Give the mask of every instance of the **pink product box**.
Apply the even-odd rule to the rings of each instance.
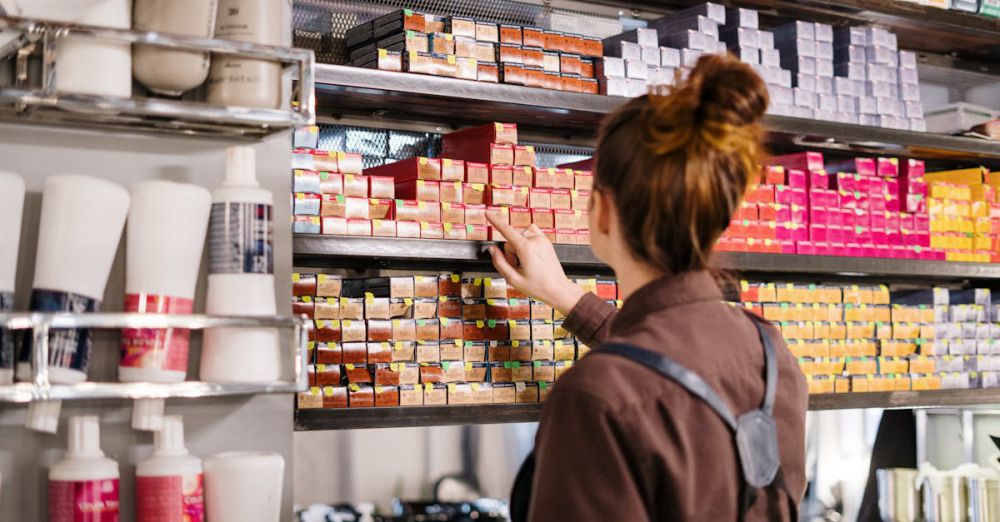
[[[900,213],[890,211],[885,214],[886,219],[885,228],[892,230],[900,230]]]
[[[811,170],[808,174],[809,187],[815,189],[830,189],[830,180],[831,176],[824,170]]]
[[[928,186],[926,182],[922,180],[908,180],[906,183],[907,194],[911,194],[918,195],[926,197],[928,192]]]
[[[776,204],[774,206],[776,221],[781,222],[786,222],[793,221],[792,216],[792,209],[791,205]]]
[[[871,226],[874,228],[887,228],[888,218],[885,212],[875,212],[873,208],[873,211],[870,215]]]
[[[887,205],[890,203],[880,195],[873,195],[868,198],[869,210],[872,214],[879,213],[884,213],[887,209]]]
[[[807,175],[805,171],[796,169],[789,169],[787,172],[787,183],[790,187],[806,189],[808,185]]]
[[[828,240],[829,236],[828,231],[828,227],[825,225],[819,225],[813,224],[809,226],[809,240],[813,242],[824,242]]]
[[[781,249],[781,254],[796,254],[796,241],[780,241]]]
[[[842,172],[836,174],[834,178],[835,188],[841,191],[847,191],[852,192],[860,189],[858,185],[861,176],[851,173],[846,173]]]
[[[882,258],[887,258],[891,257],[892,251],[891,246],[883,244],[874,246],[875,252],[875,257]]]
[[[812,241],[799,241],[796,245],[796,253],[800,255],[817,255],[816,247]]]
[[[883,178],[873,177],[868,177],[864,179],[867,184],[867,193],[872,196],[881,196],[887,193],[888,189],[888,185]]]
[[[885,210],[892,212],[897,212],[901,211],[901,199],[895,197],[890,198],[886,198],[885,203]]]
[[[833,225],[827,227],[827,242],[834,243],[841,243],[845,242],[849,235],[847,227],[837,226],[831,226]]]
[[[793,205],[791,208],[791,221],[797,223],[803,224],[807,222],[808,216],[808,211],[805,206]]]
[[[824,161],[822,153],[816,152],[802,152],[780,156],[771,157],[768,163],[771,165],[779,165],[783,166],[787,169],[810,170],[819,170],[824,169]]]
[[[876,161],[876,171],[879,176],[895,177],[899,176],[899,159],[892,157],[879,157]]]
[[[913,230],[917,232],[925,233],[929,233],[930,229],[930,220],[929,215],[925,214],[918,214],[913,214],[914,222]]]
[[[906,196],[906,201],[905,208],[899,209],[907,212],[922,213],[927,213],[926,198],[919,195],[911,194]]]
[[[824,207],[813,206],[809,211],[809,220],[810,224],[819,225],[826,225],[831,224],[831,211]],[[839,212],[837,214],[839,220]]]
[[[847,256],[852,257],[866,257],[867,252],[865,248],[861,245],[857,243],[849,243],[845,245],[845,251]]]

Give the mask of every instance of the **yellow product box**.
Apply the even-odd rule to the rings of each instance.
[[[786,343],[790,352],[791,352],[793,356],[797,358],[814,357],[813,348],[812,346],[804,341],[795,339],[786,339]]]
[[[947,343],[939,347],[934,340],[930,339],[916,339],[914,343],[916,347],[916,353],[926,356],[939,355],[943,355],[943,353],[938,353],[940,348],[940,352],[947,352],[945,347]]]
[[[921,325],[914,323],[893,323],[893,339],[904,339],[902,340],[914,339],[921,337],[920,334]]]
[[[852,321],[874,321],[874,312],[873,308],[865,304],[858,305],[848,304],[844,304],[844,320],[849,322]]]
[[[891,322],[920,322],[920,317],[919,308],[916,306],[894,304],[891,308]]]
[[[830,378],[826,377],[807,376],[808,392],[811,394],[834,393],[834,380]]]
[[[829,338],[833,340],[840,340],[847,339],[847,327],[846,323],[842,322],[829,322],[830,333]]]
[[[977,251],[986,251],[990,250],[992,245],[991,237],[987,235],[977,234],[973,239],[973,249]]]
[[[824,375],[829,373],[829,364],[826,359],[820,358],[799,358],[798,363],[801,371],[807,375]]]
[[[776,287],[776,299],[778,302],[799,303],[805,302],[807,294],[805,285],[797,285],[790,283],[779,283],[775,285]]]
[[[875,374],[877,371],[877,364],[874,357],[848,357],[845,361],[845,370],[847,374],[854,375],[858,375]]]
[[[846,339],[868,339],[874,337],[874,332],[875,330],[874,323],[870,322],[846,322]]]
[[[916,374],[925,373],[934,373],[936,370],[936,359],[924,356],[914,356],[909,359],[909,371]]]
[[[974,233],[984,235],[988,235],[991,233],[992,225],[992,219],[988,217],[978,217],[978,216],[974,218],[975,225],[974,226]]]
[[[891,302],[891,298],[889,289],[887,285],[879,285],[872,288],[872,304],[877,305],[889,305]]]
[[[989,171],[983,167],[984,171],[985,171],[984,178],[985,183],[995,188],[1000,188],[1000,173],[994,173]]]
[[[830,327],[829,323],[823,322],[813,322],[813,333],[814,339],[822,340],[826,340],[830,339]]]
[[[934,217],[944,215],[944,200],[937,198],[927,198],[927,205],[928,213],[933,219]]]
[[[891,391],[910,391],[911,387],[911,378],[907,375],[895,375],[890,377]]]
[[[830,285],[823,285],[818,287],[817,291],[819,295],[819,302],[827,304],[840,304],[843,300],[842,288],[840,286]]]
[[[884,392],[893,391],[893,383],[891,383],[889,377],[884,376],[872,375],[869,384],[869,392]]]
[[[871,377],[873,376],[852,376],[849,377],[851,385],[850,386],[850,391],[853,393],[864,393],[870,391]]]
[[[869,339],[857,339],[853,340],[847,340],[848,351],[848,355],[854,357],[873,357],[878,355],[878,346],[877,342]]]
[[[935,374],[913,374],[911,377],[911,389],[914,391],[937,390],[941,389],[941,380],[939,376]]]
[[[828,367],[830,373],[835,374],[841,374],[844,372],[848,358],[844,357],[832,357],[828,359],[829,366]]]
[[[883,375],[904,373],[908,373],[910,369],[908,360],[901,357],[877,357],[878,373]]]
[[[850,378],[845,376],[834,376],[834,393],[846,393],[850,392]]]
[[[765,303],[773,303],[777,301],[777,291],[775,283],[765,283],[763,284],[758,284],[757,292],[758,294],[758,302]]]
[[[970,185],[981,184],[988,181],[989,170],[984,167],[969,168],[945,171],[931,172],[925,173],[925,178],[928,183],[937,182],[942,182],[954,184]]]
[[[831,344],[829,340],[825,339],[818,339],[811,341],[807,341],[806,344],[814,357],[831,357]]]
[[[977,185],[969,185],[973,202],[987,202],[995,200],[995,191],[992,186],[985,184],[979,184]]]
[[[923,323],[919,325],[919,329],[918,338],[923,339],[934,339],[936,336],[936,329],[934,324],[930,323]]]
[[[803,339],[799,332],[799,323],[787,321],[783,321],[777,324],[783,338],[797,340]]]
[[[892,339],[892,325],[890,322],[876,321],[875,324],[875,333],[874,338],[879,340],[888,339]]]
[[[769,321],[776,322],[789,321],[791,314],[787,303],[781,303],[781,304],[770,302],[766,302],[762,304],[762,309],[764,318]]]
[[[831,357],[846,357],[850,355],[849,350],[851,348],[846,340],[833,340],[829,342],[829,352]]]
[[[971,234],[976,232],[976,228],[975,221],[971,218],[961,218],[956,220],[957,224],[957,228],[956,232]]]
[[[789,305],[789,312],[790,320],[795,321],[812,321],[812,310],[810,305],[802,303],[795,303]]]
[[[970,205],[970,217],[975,218],[982,218],[989,217],[989,213],[990,205],[987,201],[973,201]]]
[[[884,356],[909,356],[917,352],[917,346],[914,342],[906,340],[894,340],[889,339],[879,341],[879,355]]]
[[[843,305],[839,304],[812,304],[812,321],[823,321],[827,322],[842,321],[844,320],[844,312]]]

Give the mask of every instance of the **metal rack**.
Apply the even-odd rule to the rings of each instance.
[[[313,409],[299,410],[296,414],[295,431],[334,430],[450,425],[539,422],[543,404],[501,404],[497,405],[446,406],[397,408]],[[825,394],[812,394],[809,399],[809,411],[848,409],[877,408],[893,409],[914,408],[936,408],[1000,403],[1000,389],[954,390]]]
[[[14,314],[0,314],[0,327],[14,331],[31,330],[33,343],[32,362],[32,381],[0,386],[0,402],[22,403],[49,400],[100,399],[190,398],[270,393],[291,393],[304,390],[307,386],[306,356],[308,337],[303,320],[297,317],[225,317],[217,316],[120,313],[67,314],[18,313]],[[294,360],[292,378],[273,382],[255,383],[218,383],[190,381],[174,383],[157,383],[85,382],[73,384],[52,384],[49,378],[49,335],[52,330],[81,328],[110,329],[133,328],[202,330],[212,328],[270,328],[291,330],[295,345],[285,345],[283,360]]]
[[[549,90],[545,89],[334,65],[316,65],[316,93],[319,116],[356,115],[391,120],[412,120],[460,125],[495,121],[500,113],[504,120],[555,135],[573,134],[591,137],[605,115],[627,101],[623,98]],[[825,149],[841,153],[873,154],[951,160],[974,160],[994,168],[1000,168],[1000,143],[989,140],[882,128],[816,120],[770,115],[765,118],[772,145],[783,147]]]
[[[0,87],[0,119],[20,123],[54,124],[113,130],[144,131],[192,136],[257,139],[296,125],[309,125],[315,122],[315,104],[313,82],[314,55],[311,50],[258,45],[242,42],[87,26],[0,16],[0,30],[15,35],[6,45],[0,46],[0,60],[13,56],[17,71],[13,86]],[[198,101],[135,97],[127,98],[58,92],[53,89],[55,49],[66,36],[82,37],[238,56],[279,62],[298,79],[291,94],[284,102],[288,108],[269,109],[217,106]],[[39,78],[30,77],[28,61],[41,53],[42,72]]]

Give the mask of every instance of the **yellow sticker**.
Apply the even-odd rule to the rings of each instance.
[[[473,363],[471,362],[467,362],[466,361],[465,366],[466,371],[471,371],[473,367]]]
[[[302,302],[307,303],[311,303],[312,301],[312,296],[302,296],[301,298]]]
[[[450,278],[451,278],[452,283],[459,283],[460,281],[460,276],[457,274],[451,274]]]
[[[525,147],[528,152],[534,153],[534,147],[529,145]]]
[[[386,58],[388,55],[388,50],[386,49],[378,49],[378,57],[381,58]]]
[[[407,306],[412,306],[413,302],[413,300],[414,299],[406,297],[408,298],[404,298],[404,304]]]
[[[349,371],[353,371],[355,368],[354,364],[345,364],[345,368]]]
[[[481,286],[482,284],[482,278],[474,278],[473,282],[475,286]]]
[[[293,273],[292,276],[292,281],[295,282],[299,282],[301,277],[299,273]]]
[[[449,323],[449,319],[441,316],[440,321],[443,326],[447,326]]]
[[[325,395],[330,396],[334,395],[334,388],[331,386],[326,386],[328,387],[324,387],[323,391]]]
[[[404,346],[402,341],[396,341],[395,344],[395,349],[398,350],[402,350]]]
[[[297,200],[301,200],[305,199],[306,195],[303,193],[296,193],[296,198]]]
[[[512,347],[516,348],[520,346],[520,341],[517,340],[513,340],[511,343]]]
[[[443,166],[448,167],[450,167],[452,164],[452,160],[448,158],[443,158],[442,161]]]
[[[455,392],[457,387],[455,383],[448,383],[448,389],[449,393],[453,393]]]
[[[447,296],[439,296],[439,302],[445,302],[448,300]]]
[[[315,395],[319,394],[321,393],[321,389],[318,387],[310,387],[310,394]]]
[[[320,372],[325,372],[326,370],[326,365],[324,364],[318,364],[317,367],[317,371]]]
[[[474,392],[478,392],[480,388],[480,387],[479,383],[471,383],[471,388],[473,391]]]
[[[398,372],[400,369],[400,363],[394,362],[395,363],[390,363],[390,369],[395,372]]]
[[[432,391],[433,389],[433,384],[431,383],[425,383],[424,385],[425,391]]]
[[[477,320],[476,323],[477,328],[484,328],[485,324],[484,321],[480,320]]]
[[[341,296],[340,301],[341,306],[346,306],[348,303],[348,298],[344,297],[342,297]]]
[[[448,55],[447,58],[447,62],[450,64],[456,64],[456,59],[455,55]]]
[[[462,347],[463,342],[461,339],[457,339],[453,341],[456,347]]]
[[[347,328],[351,327],[352,323],[351,320],[343,320],[342,322],[342,326],[346,328]]]
[[[492,285],[492,278],[491,278],[488,277],[483,279],[484,285],[488,288],[490,288]]]
[[[373,301],[374,301],[375,297],[373,293],[369,292],[366,292],[365,295],[366,300],[370,302]]]
[[[508,323],[510,328],[514,328],[515,327],[517,323],[516,320],[509,320]]]
[[[425,208],[426,204],[424,201],[418,201],[418,208],[423,209]]]
[[[382,349],[389,349],[390,347],[389,342],[381,342],[380,346],[381,346]]]
[[[452,223],[443,223],[443,227],[444,231],[449,232],[452,230]]]

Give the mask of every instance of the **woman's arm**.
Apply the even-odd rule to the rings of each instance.
[[[584,292],[580,287],[567,278],[553,246],[534,224],[521,234],[506,223],[494,220],[491,216],[487,216],[490,222],[507,240],[503,250],[495,246],[489,247],[494,265],[510,284],[524,293],[548,304],[567,317],[563,325],[585,344],[595,346],[607,338],[612,318],[617,311],[615,307],[600,300],[596,295]]]

